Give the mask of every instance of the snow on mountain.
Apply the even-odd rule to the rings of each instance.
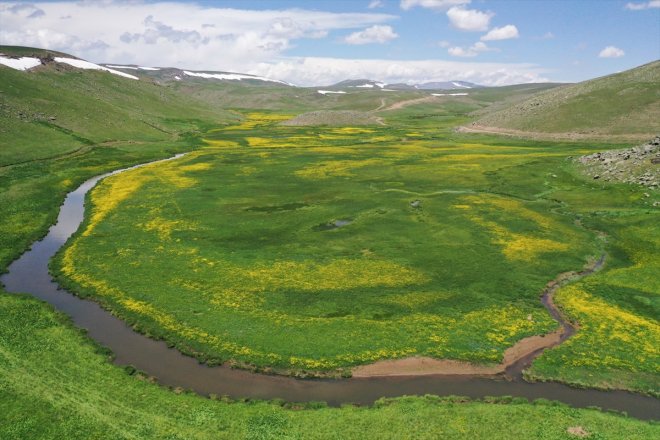
[[[11,58],[1,55],[0,55],[0,64],[4,65],[13,69],[25,71],[34,67],[41,65],[41,59],[32,57]]]
[[[453,82],[452,80],[452,83],[455,87],[460,88],[469,88],[467,89],[473,88],[469,85],[468,85],[465,83]]]
[[[184,70],[183,73],[188,76],[194,77],[198,77],[207,79],[230,80],[255,80],[278,83],[291,86],[292,84],[283,81],[257,76],[243,74],[229,73],[216,73],[194,72]]]
[[[151,67],[135,66],[115,65],[104,64],[106,68],[107,67],[115,69],[124,69],[137,70],[154,71],[158,71],[162,69],[158,68]]]
[[[317,93],[324,95],[331,94],[346,94],[346,92],[344,91],[339,91],[321,90],[317,90]]]
[[[116,75],[136,80],[139,80],[139,78],[135,76],[96,64],[86,61],[78,59],[59,57],[55,57],[54,60],[55,62],[67,64],[77,68],[88,70],[100,70],[109,72]]]

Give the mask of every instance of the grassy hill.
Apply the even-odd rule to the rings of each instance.
[[[168,87],[159,86],[152,81],[137,81],[116,76],[103,71],[83,70],[51,62],[28,72],[19,71],[0,65],[0,166],[23,161],[59,155],[93,145],[123,142],[151,142],[174,141],[184,133],[199,129],[202,125],[232,119],[231,112]],[[27,48],[10,48],[0,45],[0,53],[19,55],[45,55],[40,51]]]
[[[107,353],[46,304],[30,298],[6,294],[0,286],[0,439],[98,438],[137,439],[276,438],[542,438],[553,439],[572,438],[586,432],[592,438],[657,438],[660,426],[590,409],[577,409],[542,400],[531,405],[522,399],[505,398],[474,402],[458,398],[413,397],[379,401],[374,407],[327,408],[322,405],[299,405],[280,402],[230,402],[222,398],[207,399],[182,390],[161,388],[141,373],[113,366]],[[199,133],[210,131],[220,140],[217,128],[243,117],[232,108],[282,108],[289,115],[323,109],[369,110],[400,100],[420,98],[421,92],[389,92],[365,91],[337,96],[322,96],[313,89],[274,86],[269,88],[206,81],[164,84],[145,78],[136,81],[97,71],[81,70],[52,63],[24,73],[0,65],[0,273],[53,223],[64,196],[87,178],[117,168],[195,149],[201,142]],[[464,172],[454,161],[437,169],[454,171],[467,180],[482,181],[500,194],[506,189],[530,198],[551,180],[544,162],[529,169],[514,166],[494,170],[489,151],[493,148],[492,137],[452,134],[449,129],[469,112],[515,96],[519,98],[530,90],[481,89],[474,97],[429,102],[382,114],[387,122],[411,133],[422,123],[434,131],[427,148],[434,148],[452,138],[477,151],[473,163],[484,166],[484,172]],[[536,377],[563,378],[561,351],[534,372]],[[67,55],[32,48],[4,48],[0,52],[16,56]],[[602,208],[603,199],[612,200],[611,193],[594,187],[588,212]],[[527,150],[523,142],[511,145],[508,141],[497,148],[503,154]],[[606,340],[602,334],[600,340],[581,342],[573,350],[595,352],[592,345]],[[241,165],[228,156],[220,171]],[[632,200],[641,200],[641,192],[619,191]],[[618,265],[627,265],[625,249],[618,251]],[[622,222],[634,220],[645,212],[615,218]],[[641,282],[648,278],[631,271],[623,274]],[[637,314],[637,310],[612,293],[611,297]],[[552,149],[582,148],[578,145],[553,144]],[[635,224],[636,242],[647,233]],[[433,206],[430,200],[418,214],[421,218]],[[569,174],[561,174],[560,185],[569,186]],[[635,298],[646,301],[645,292],[635,292]],[[214,181],[227,187],[225,177]]]
[[[626,136],[637,139],[646,139],[660,131],[660,60],[627,71],[579,83],[555,88],[536,94],[529,98],[503,109],[491,112],[477,120],[476,125],[480,127],[492,127],[507,130],[535,133],[569,134],[605,136],[609,135]]]

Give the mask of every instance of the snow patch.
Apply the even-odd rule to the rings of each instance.
[[[31,57],[11,58],[0,55],[0,64],[1,64],[16,70],[20,70],[24,71],[35,67],[41,65],[41,60],[38,58]]]
[[[370,84],[366,83],[368,84],[357,85],[353,87],[360,88],[372,88],[375,86],[372,84]]]
[[[231,80],[239,80],[247,79],[258,80],[283,84],[288,85],[292,85],[292,84],[282,81],[259,76],[246,75],[242,74],[228,73],[209,73],[199,72],[183,71],[184,74],[188,76],[197,77],[208,79]]]
[[[180,81],[183,79],[179,76],[177,75],[173,77],[176,79],[174,80]]]
[[[116,75],[136,80],[140,79],[133,75],[122,72],[98,65],[87,61],[76,59],[67,58],[59,57],[55,57],[54,60],[59,63],[67,64],[77,68],[88,70],[100,70],[109,72]]]
[[[452,82],[453,85],[458,88],[465,88],[469,89],[472,87],[465,85],[456,82]]]
[[[323,95],[332,94],[346,94],[346,92],[344,91],[337,91],[321,90],[317,90],[318,93]]]
[[[470,95],[467,93],[433,93],[432,96],[465,96]]]
[[[158,71],[162,69],[158,68],[150,67],[137,66],[113,65],[106,64],[105,66],[111,68],[122,69],[141,70],[154,71]]]
[[[127,69],[134,70],[138,70],[138,67],[131,66],[113,65],[104,65],[109,68]]]

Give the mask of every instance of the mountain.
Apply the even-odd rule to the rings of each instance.
[[[348,79],[350,80],[345,80],[328,87],[332,89],[353,88],[376,89],[383,89],[386,85],[385,83],[373,80],[367,79]]]
[[[417,84],[398,83],[390,84],[368,79],[348,79],[328,87],[332,89],[358,88],[371,89],[407,90],[445,90],[466,89],[481,88],[482,86],[472,83],[463,81],[429,82]]]
[[[18,70],[29,70],[45,65],[53,64],[70,66],[74,68],[86,70],[103,70],[127,78],[138,80],[142,76],[159,81],[182,81],[201,80],[240,81],[255,85],[265,84],[270,85],[280,85],[293,86],[283,81],[247,74],[217,71],[196,71],[173,68],[149,67],[134,65],[100,64],[95,64],[61,52],[27,47],[9,46],[0,46],[0,64]]]
[[[172,142],[189,132],[198,130],[202,123],[235,119],[235,115],[212,102],[144,78],[84,61],[64,53],[37,49],[0,46],[0,78],[0,143],[5,151],[0,165],[69,153],[95,145],[117,145],[123,142],[138,144],[142,142]]]
[[[660,60],[623,72],[574,84],[561,86],[535,94],[528,98],[497,111],[490,112],[476,121],[470,129],[501,132],[512,131],[569,135],[581,137],[593,136],[597,137],[618,136],[622,139],[634,139],[645,140],[660,132]]]
[[[468,89],[479,88],[484,87],[470,82],[462,81],[447,81],[445,82],[430,82],[419,84],[415,87],[423,90],[445,90]]]

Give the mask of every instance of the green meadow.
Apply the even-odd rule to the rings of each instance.
[[[460,115],[430,116],[422,109],[404,111],[388,119],[385,127],[285,127],[277,124],[291,116],[274,113],[246,112],[244,122],[212,130],[204,135],[205,145],[179,160],[131,171],[105,180],[91,193],[89,217],[75,240],[59,255],[53,268],[62,284],[84,296],[93,297],[144,333],[167,340],[182,351],[211,364],[229,362],[243,367],[294,374],[346,374],[350,367],[385,359],[426,356],[489,364],[501,362],[504,351],[525,336],[549,333],[557,327],[538,299],[545,285],[561,273],[579,269],[606,252],[621,251],[611,223],[583,221],[585,204],[596,190],[576,175],[569,157],[591,152],[591,145],[534,143],[453,135],[450,128],[460,120]],[[558,297],[567,314],[580,323],[613,313],[615,318],[592,330],[611,336],[590,335],[588,326],[568,347],[587,343],[591,358],[562,346],[543,357],[533,374],[536,379],[552,378],[584,385],[632,389],[657,394],[658,354],[653,342],[660,334],[653,318],[654,297],[649,283],[640,278],[639,294],[613,304],[595,290],[605,310],[584,308],[597,303],[586,295],[579,304],[567,286]],[[643,200],[633,201],[629,191],[611,190],[604,208],[632,204],[649,221],[640,225],[653,231],[653,215]],[[620,324],[624,311],[644,322],[640,328]],[[614,342],[608,323],[627,341],[624,349]],[[558,369],[552,366],[555,357],[568,358]],[[646,264],[657,264],[657,257],[649,252]]]
[[[210,364],[228,361],[243,367],[297,374],[349,374],[350,367],[383,359],[422,355],[488,364],[499,362],[505,349],[525,336],[553,331],[556,326],[538,300],[544,285],[562,272],[576,270],[607,252],[605,269],[559,290],[555,300],[580,327],[575,337],[538,358],[526,376],[536,380],[557,380],[581,386],[628,389],[658,395],[658,211],[641,188],[585,180],[570,158],[605,148],[599,143],[547,143],[454,133],[453,127],[469,120],[468,112],[522,91],[483,90],[472,100],[442,101],[380,113],[386,124],[367,127],[280,127],[280,120],[312,109],[377,108],[381,96],[359,93],[349,102],[300,91],[303,102],[285,87],[269,90],[269,101],[251,87],[160,85],[145,81],[133,83],[96,72],[59,71],[49,67],[29,74],[0,68],[0,273],[49,228],[66,193],[88,178],[115,169],[188,152],[182,159],[138,169],[107,179],[89,195],[85,224],[51,265],[59,281],[79,295],[92,297],[145,333],[161,338]],[[309,405],[207,398],[160,386],[140,373],[112,365],[110,355],[44,302],[0,291],[0,438],[42,439],[381,438],[573,438],[584,431],[592,438],[649,439],[660,435],[658,425],[590,409],[574,409],[554,402],[503,398],[472,401],[463,398],[411,397],[379,401],[372,407]],[[417,98],[417,93],[400,92],[383,97],[389,101]],[[235,112],[218,108],[219,99],[234,100]]]

